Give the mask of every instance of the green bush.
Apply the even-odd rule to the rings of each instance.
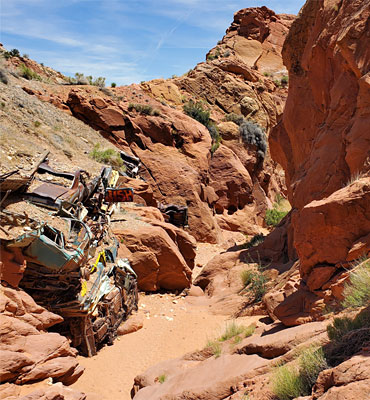
[[[158,382],[162,384],[166,381],[167,377],[165,374],[161,374],[158,378]]]
[[[262,298],[266,292],[267,291],[267,287],[266,285],[268,280],[266,276],[261,272],[255,272],[253,276],[251,282],[248,286],[248,290],[252,293],[254,298],[254,302],[258,302],[262,300]]]
[[[89,154],[91,158],[100,163],[106,164],[110,165],[114,167],[121,168],[125,165],[124,164],[120,156],[120,153],[114,150],[115,149],[110,149],[100,150],[100,145],[96,144],[93,149]]]
[[[240,126],[244,121],[244,119],[243,115],[234,113],[230,113],[225,115],[225,120],[228,121],[234,122],[236,124]]]
[[[20,53],[19,50],[14,48],[15,49],[13,49],[9,51],[5,51],[3,54],[6,60],[7,59],[8,59],[12,57],[20,57]]]
[[[153,116],[157,116],[161,115],[161,112],[159,110],[155,109],[150,105],[146,105],[135,103],[129,103],[128,110],[130,111],[135,110],[141,114],[143,114]]]
[[[342,304],[345,308],[350,307],[361,307],[370,304],[370,260],[367,260],[356,267],[351,271],[350,276],[350,282],[345,286],[343,294],[344,298]]]
[[[288,211],[279,211],[275,208],[274,208],[266,211],[266,214],[265,221],[268,226],[277,226],[281,221],[288,213]]]
[[[261,126],[256,123],[245,121],[240,125],[239,129],[240,135],[242,140],[245,145],[252,145],[256,146],[257,150],[257,154],[259,158],[263,160],[265,158],[267,150],[267,138]]]
[[[195,102],[192,100],[189,101],[183,105],[183,109],[185,113],[194,119],[201,123],[207,127],[209,126],[210,122],[210,111],[204,109],[203,106],[202,102]]]
[[[112,88],[115,88],[116,87],[116,83],[114,82],[112,82],[111,85]]]
[[[41,78],[36,72],[29,68],[25,66],[26,65],[22,63],[19,67],[21,76],[28,80],[36,80],[41,81]]]

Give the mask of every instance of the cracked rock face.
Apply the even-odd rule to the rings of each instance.
[[[370,249],[369,233],[370,229],[369,189],[370,185],[370,139],[368,128],[370,121],[370,38],[368,32],[368,21],[370,13],[368,2],[343,0],[339,5],[333,1],[318,1],[308,0],[291,27],[283,48],[283,60],[289,71],[289,92],[283,116],[269,137],[270,149],[273,159],[282,165],[286,173],[289,202],[293,205],[292,219],[293,240],[300,262],[301,285],[297,293],[290,294],[274,312],[287,325],[307,322],[320,315],[320,308],[333,299],[341,300],[341,294],[347,276],[343,267],[349,268],[354,260],[369,253]],[[307,299],[311,301],[297,301],[297,298]]]

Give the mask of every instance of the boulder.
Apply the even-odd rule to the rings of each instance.
[[[172,398],[180,398],[186,400],[201,398],[205,400],[220,399],[227,397],[233,393],[233,386],[243,379],[256,375],[258,369],[267,365],[269,361],[255,355],[224,355],[218,358],[213,358],[208,359],[203,362],[193,362],[185,368],[176,371],[174,375],[166,377],[163,383],[157,382],[138,391],[134,398],[135,400],[148,399],[158,400]]]
[[[362,352],[361,354],[353,356],[353,357],[333,368],[322,371],[319,375],[313,388],[312,394],[312,398],[316,400],[339,400],[364,399],[368,397],[368,391],[370,383],[370,352]]]
[[[363,238],[369,233],[370,224],[370,178],[362,178],[350,185],[336,191],[325,199],[313,201],[302,208],[300,212],[295,215],[293,220],[294,228],[294,242],[300,261],[302,278],[307,280],[307,284],[311,291],[321,288],[334,274],[336,270],[346,263],[349,253],[357,241],[361,242],[362,255],[366,255],[370,250]]]
[[[245,339],[236,347],[235,351],[240,354],[256,354],[265,358],[274,358],[282,355],[293,349],[298,345],[312,339],[314,337],[318,337],[324,334],[326,335],[327,322],[314,322],[299,326],[289,328],[281,329],[274,333],[275,328],[271,328],[272,334],[267,330],[260,336],[254,335]],[[275,329],[280,329],[277,325]]]
[[[77,350],[71,348],[67,339],[56,333],[46,333],[45,329],[63,320],[60,316],[54,314],[37,305],[30,296],[22,290],[1,286],[2,295],[0,299],[0,334],[1,338],[0,345],[1,366],[0,371],[0,379],[2,383],[10,381],[19,384],[38,381],[50,378],[68,385],[74,383],[83,372],[83,368],[76,362]]]
[[[155,291],[160,289],[175,290],[182,290],[190,286],[191,282],[191,270],[187,264],[179,249],[164,229],[159,226],[146,224],[129,227],[125,229],[113,228],[114,233],[130,252],[128,257],[131,264],[138,276],[138,286],[140,290],[149,291]],[[123,251],[119,248],[119,254]],[[123,256],[127,256],[126,252]]]
[[[144,321],[143,315],[135,314],[130,316],[128,320],[124,321],[118,328],[117,331],[117,335],[120,335],[119,336],[135,332],[139,330],[143,327]]]

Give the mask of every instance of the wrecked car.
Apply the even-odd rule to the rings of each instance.
[[[71,233],[68,238],[64,237],[63,233],[52,227],[45,225],[34,231],[22,235],[7,245],[8,249],[21,248],[23,255],[28,263],[19,286],[29,293],[37,302],[50,310],[63,316],[65,322],[55,327],[59,332],[71,338],[73,346],[78,348],[83,355],[90,356],[96,354],[98,347],[105,343],[112,343],[119,325],[137,306],[138,297],[136,275],[126,259],[117,259],[118,241],[113,237],[111,247],[101,250],[95,262],[91,266],[89,262],[94,249],[91,232],[86,224],[77,220],[67,220]]]

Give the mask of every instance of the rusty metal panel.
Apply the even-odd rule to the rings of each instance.
[[[132,202],[133,200],[134,192],[132,188],[107,188],[105,194],[105,202],[111,203],[116,202]]]

